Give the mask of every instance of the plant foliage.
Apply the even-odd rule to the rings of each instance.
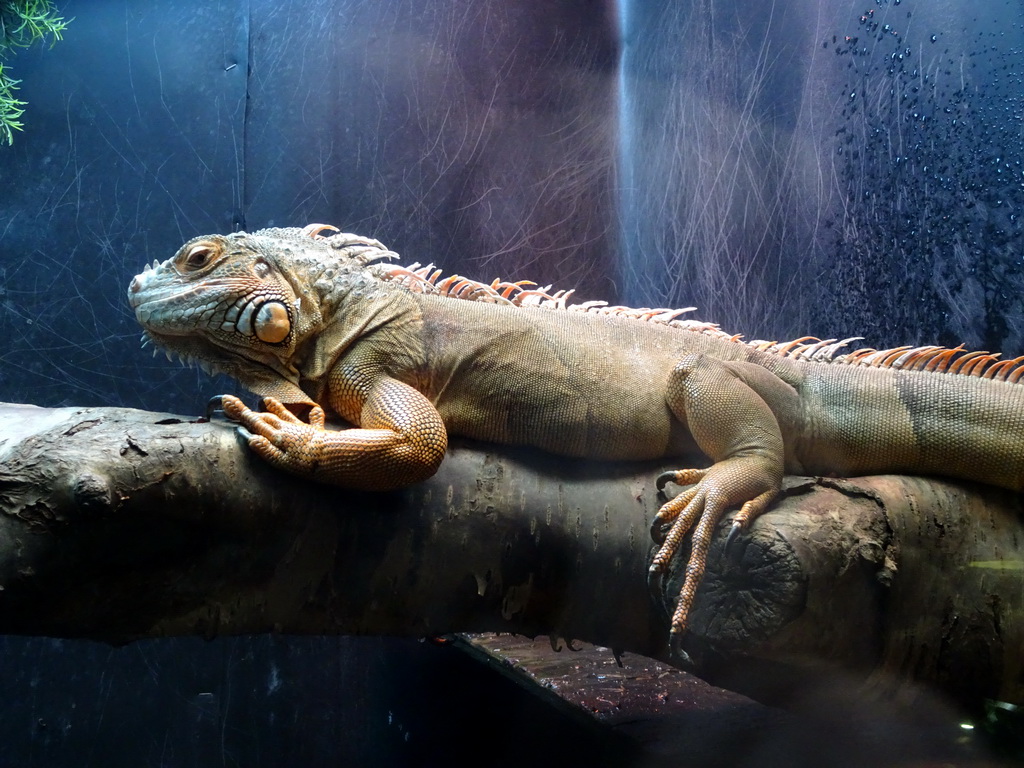
[[[0,0],[0,59],[6,58],[17,49],[26,48],[37,42],[51,38],[51,46],[60,40],[70,21],[63,18],[50,0]],[[0,142],[13,143],[13,130],[22,130],[23,126],[19,119],[23,113],[26,102],[17,99],[14,94],[20,81],[10,77],[9,68],[0,63]]]

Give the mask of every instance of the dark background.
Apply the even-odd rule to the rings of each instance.
[[[649,306],[699,306],[700,316],[753,338],[865,336],[871,346],[938,342],[1024,353],[1022,253],[1024,12],[1016,0],[750,1],[304,0],[300,2],[67,0],[57,4],[73,21],[61,43],[23,51],[7,61],[29,105],[13,147],[0,146],[0,399],[44,405],[121,405],[196,414],[210,396],[235,386],[148,356],[124,298],[131,276],[197,234],[323,222],[380,239],[406,258],[479,278],[529,279],[578,289],[578,296]],[[257,638],[148,641],[119,649],[79,642],[10,638],[0,641],[4,703],[0,705],[0,766],[467,764],[485,748],[489,764],[586,756],[587,737],[449,649],[383,638]]]

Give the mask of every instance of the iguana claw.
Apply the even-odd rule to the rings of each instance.
[[[665,590],[664,583],[665,574],[663,569],[657,569],[652,566],[648,571],[647,580],[648,591],[654,604],[658,606],[666,619],[671,618],[670,613],[667,608],[664,593]]]
[[[223,413],[223,395],[218,395],[210,398],[206,406],[205,413],[205,418],[208,420],[212,420],[217,412]]]
[[[656,479],[656,487],[658,491],[663,493],[666,485],[671,482],[675,484],[677,473],[674,469],[660,473]]]
[[[729,553],[731,547],[737,539],[739,533],[743,530],[744,526],[734,520],[727,535],[723,548],[723,554]]]
[[[682,668],[693,668],[694,664],[690,656],[682,647],[682,642],[685,632],[672,629],[670,633],[670,655]]]

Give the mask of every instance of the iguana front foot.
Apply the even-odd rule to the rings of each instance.
[[[662,544],[652,561],[649,578],[652,590],[658,591],[657,598],[661,599],[662,578],[672,558],[676,556],[685,536],[692,531],[692,542],[684,582],[669,626],[674,646],[685,630],[696,592],[705,572],[707,556],[714,530],[727,509],[743,503],[734,519],[730,537],[766,508],[779,491],[770,477],[765,477],[760,463],[755,456],[737,456],[718,463],[707,469],[686,469],[662,474],[656,482],[661,491],[668,482],[693,486],[667,502],[661,507],[652,526],[652,536]],[[665,526],[668,532],[662,537]]]
[[[308,423],[303,422],[276,399],[269,397],[263,399],[264,412],[252,411],[238,397],[223,394],[220,399],[220,408],[228,418],[240,425],[239,432],[247,441],[251,449],[269,463],[287,471],[306,476],[314,476],[321,462],[325,432],[325,413],[319,405],[310,408]]]
[[[447,434],[441,417],[422,394],[398,381],[382,377],[370,387],[371,392],[361,413],[361,427],[327,431],[324,409],[314,404],[309,411],[307,424],[278,400],[266,396],[263,401],[264,412],[254,412],[235,397],[225,394],[221,399],[222,409],[227,417],[239,423],[239,430],[253,451],[273,466],[309,479],[361,490],[385,491],[418,482],[432,475],[441,463],[447,446]]]

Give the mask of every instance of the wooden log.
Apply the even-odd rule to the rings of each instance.
[[[249,452],[228,423],[195,423],[172,415],[111,408],[48,409],[13,405],[0,407],[5,428],[0,449],[0,632],[90,638],[120,643],[151,636],[260,633],[437,635],[457,631],[495,631],[576,638],[669,661],[666,611],[674,600],[681,564],[652,598],[647,586],[651,522],[660,503],[653,482],[662,465],[589,463],[456,441],[436,477],[400,492],[373,494],[313,485],[272,470]],[[984,696],[1024,704],[1024,593],[1020,583],[1024,558],[1020,499],[1012,493],[949,482],[899,476],[847,480],[788,478],[783,498],[725,551],[722,527],[684,646],[698,675],[765,701],[779,700],[808,677],[839,674],[854,687],[891,694],[923,681],[970,705]]]
[[[1024,544],[1020,496],[1003,490],[943,480],[898,476],[878,476],[851,479],[787,478],[783,499],[726,552],[724,535],[717,538],[709,557],[710,568],[688,636],[689,651],[703,678],[767,702],[789,699],[795,686],[811,684],[811,678],[834,674],[839,684],[869,693],[914,695],[914,683],[925,683],[972,708],[984,698],[1019,703],[1024,695]],[[677,562],[664,588],[666,601],[681,582],[683,565]]]

